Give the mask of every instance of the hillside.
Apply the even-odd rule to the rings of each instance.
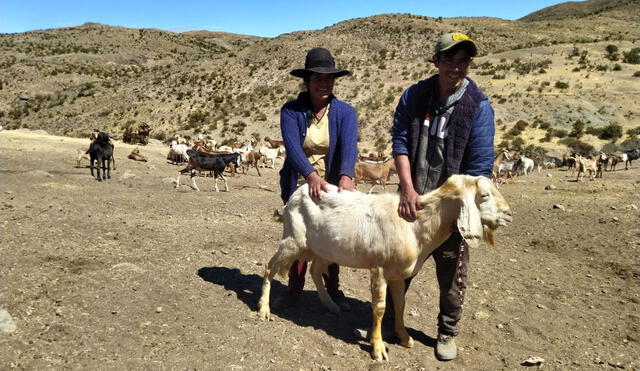
[[[492,99],[498,125],[497,143],[514,140],[513,132],[504,137],[518,120],[524,120],[531,124],[517,142],[557,150],[558,137],[546,134],[555,129],[568,130],[578,120],[596,129],[617,123],[625,131],[640,126],[638,99],[640,92],[639,65],[624,62],[624,55],[639,46],[640,28],[633,14],[640,14],[638,1],[617,1],[577,17],[570,13],[559,19],[534,16],[517,21],[488,18],[434,18],[405,14],[388,14],[348,20],[320,30],[294,32],[271,39],[217,32],[199,31],[178,34],[154,29],[130,29],[93,23],[75,27],[0,35],[0,123],[3,127],[43,129],[53,134],[84,136],[92,127],[106,130],[119,136],[125,127],[145,122],[152,127],[152,136],[162,139],[179,131],[185,134],[207,132],[220,142],[246,139],[250,135],[279,136],[278,108],[300,91],[300,81],[290,76],[289,71],[302,65],[306,50],[321,45],[332,50],[339,66],[351,70],[354,75],[338,80],[335,93],[357,107],[361,126],[361,149],[365,151],[388,148],[391,116],[402,90],[435,71],[428,61],[435,39],[443,32],[461,29],[477,41],[481,49],[470,74]],[[598,148],[607,143],[587,134],[584,139]],[[605,58],[609,45],[617,49],[615,57]],[[600,0],[578,3],[597,6]]]

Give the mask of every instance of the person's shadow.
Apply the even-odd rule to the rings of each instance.
[[[288,320],[299,326],[323,330],[329,335],[350,344],[358,344],[365,351],[370,352],[369,340],[358,336],[354,332],[355,328],[367,330],[371,327],[371,303],[352,298],[346,298],[347,303],[351,306],[351,311],[344,311],[339,315],[332,314],[323,307],[315,290],[304,290],[296,306],[285,308],[274,308],[273,304],[276,298],[286,293],[287,287],[274,278],[271,284],[271,311],[272,315]],[[258,303],[261,293],[263,277],[253,274],[248,275],[241,273],[238,268],[216,267],[204,267],[199,269],[197,273],[203,280],[223,287],[227,290],[235,292],[237,298],[246,304],[251,310],[256,311],[257,317]],[[435,347],[435,340],[418,330],[407,328],[407,330],[414,340],[430,347]],[[391,323],[383,323],[383,337],[386,342],[397,343]],[[312,280],[308,276],[305,284],[313,286]]]

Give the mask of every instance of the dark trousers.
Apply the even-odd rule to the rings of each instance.
[[[298,296],[303,291],[305,280],[305,275],[307,267],[307,261],[294,261],[289,271],[288,278],[289,278],[288,283],[289,294],[293,296]],[[339,298],[339,266],[334,263],[328,266],[328,275],[323,274],[324,283],[328,293],[333,298]]]
[[[439,299],[438,331],[444,334],[456,336],[459,332],[457,324],[461,318],[463,309],[464,297],[467,281],[467,268],[469,261],[469,256],[468,245],[464,243],[459,233],[453,233],[450,238],[435,250],[431,255],[434,258],[438,283],[440,292]],[[390,291],[387,289],[387,300],[386,311],[391,319],[393,316],[393,302]],[[408,289],[413,277],[410,277],[405,280],[405,293]]]

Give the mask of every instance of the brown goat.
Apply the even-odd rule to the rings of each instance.
[[[383,188],[386,192],[386,184],[390,177],[392,169],[395,172],[395,164],[391,156],[390,156],[382,162],[369,162],[357,161],[355,168],[355,180],[356,185],[361,182],[371,182],[375,185],[368,192],[371,193],[375,187],[375,186],[379,181],[383,186]]]
[[[266,137],[265,136],[264,141],[269,143],[269,147],[272,148],[277,148],[281,146],[284,146],[284,142],[281,140],[277,140],[269,138],[271,137]]]
[[[132,150],[132,151],[127,157],[130,159],[137,161],[147,162],[148,161],[146,157],[141,154],[137,146]]]

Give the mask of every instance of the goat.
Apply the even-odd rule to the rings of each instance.
[[[602,178],[604,170],[606,167],[608,160],[609,162],[609,157],[604,152],[592,159],[596,161],[596,169],[595,178]]]
[[[516,161],[513,166],[514,173],[519,174],[520,172],[525,176],[534,170],[535,165],[534,160],[523,155],[517,154],[514,157]],[[538,167],[538,173],[540,173],[540,169]]]
[[[172,140],[170,144],[170,149],[167,155],[167,159],[173,164],[179,164],[184,162],[188,162],[189,158],[188,153],[189,147],[185,144],[178,144],[177,140]]]
[[[339,308],[328,294],[322,282],[322,276],[330,262],[354,268],[371,269],[371,283],[373,322],[370,340],[373,348],[371,355],[376,360],[389,359],[381,335],[381,322],[385,307],[385,294],[388,283],[391,290],[395,312],[395,331],[404,347],[413,347],[413,340],[404,328],[404,280],[417,274],[428,256],[449,237],[456,226],[469,246],[477,247],[481,239],[492,244],[494,240],[493,233],[498,227],[508,225],[512,219],[508,204],[492,182],[488,178],[463,175],[452,175],[441,187],[420,197],[421,209],[415,222],[407,222],[398,216],[399,194],[368,195],[358,192],[338,191],[332,184],[320,200],[311,199],[307,183],[302,185],[290,198],[284,209],[283,220],[283,235],[277,251],[266,266],[259,305],[259,317],[267,319],[271,316],[269,302],[271,281],[276,273],[286,274],[294,260],[312,261],[311,274],[322,303],[334,313],[339,313]]]
[[[85,148],[79,148],[76,150],[77,154],[76,161],[77,163],[76,168],[80,168],[81,166],[81,162],[83,159],[90,160],[89,156],[87,154],[88,150]]]
[[[640,158],[640,148],[635,148],[637,149],[633,149],[625,151],[625,153],[627,156],[627,160],[625,163],[625,170],[628,170],[632,163],[632,160],[636,160]]]
[[[388,156],[382,151],[380,151],[376,154],[372,153],[370,153],[366,156],[360,155],[358,159],[361,161],[372,161],[381,162],[385,160]]]
[[[244,174],[248,173],[248,169],[252,166],[256,168],[258,175],[261,176],[258,165],[260,158],[264,156],[258,152],[254,151],[248,153],[242,163],[242,168],[243,174]],[[245,171],[246,168],[246,173]]]
[[[176,188],[178,188],[180,184],[180,175],[190,171],[193,187],[196,191],[200,191],[195,182],[195,170],[209,171],[213,171],[215,188],[216,192],[219,192],[217,181],[218,177],[221,177],[224,181],[226,191],[228,192],[229,190],[226,178],[223,173],[228,164],[233,163],[238,167],[241,167],[241,157],[238,153],[227,154],[211,155],[195,151],[196,150],[188,149],[187,153],[189,157],[187,167],[179,171],[179,173],[176,184]]]
[[[576,182],[580,182],[584,176],[585,171],[589,171],[589,179],[594,181],[597,170],[597,165],[595,160],[587,158],[580,156],[576,156],[576,165],[578,174],[577,177]]]
[[[279,158],[282,153],[284,153],[284,146],[282,146],[275,148],[270,148],[266,146],[261,146],[258,150],[260,154],[264,155],[265,167],[268,160],[271,164],[270,168],[274,169],[276,165],[276,159]]]
[[[500,183],[501,172],[505,169],[503,162],[508,161],[512,161],[511,157],[507,150],[502,150],[494,159],[492,174],[492,181],[496,184]],[[510,162],[508,168],[508,175],[511,176],[511,171],[513,167],[513,162]]]
[[[386,184],[390,177],[392,169],[395,171],[395,164],[391,155],[389,156],[381,162],[372,162],[360,161],[356,162],[354,181],[356,185],[361,182],[373,182],[373,186],[368,192],[371,193],[379,181],[382,185],[385,192],[386,190]]]
[[[96,173],[95,177],[99,181],[110,179],[111,162],[113,158],[114,145],[110,142],[108,134],[103,132],[100,132],[90,146],[86,153],[89,154],[90,160],[90,169],[92,177],[94,176],[94,160],[96,163]],[[102,167],[102,177],[100,171],[100,164]]]
[[[615,153],[611,155],[611,164],[610,171],[615,171],[615,168],[618,162],[619,164],[620,162],[625,163],[625,169],[628,169],[626,165],[626,164],[628,160],[628,154],[625,152],[615,152]]]
[[[137,161],[147,162],[148,161],[146,157],[141,154],[140,153],[139,148],[136,146],[128,156],[128,158]]]
[[[284,142],[281,140],[277,140],[269,138],[271,137],[266,137],[265,136],[264,141],[269,143],[269,147],[272,148],[277,148],[281,146],[284,146]]]

